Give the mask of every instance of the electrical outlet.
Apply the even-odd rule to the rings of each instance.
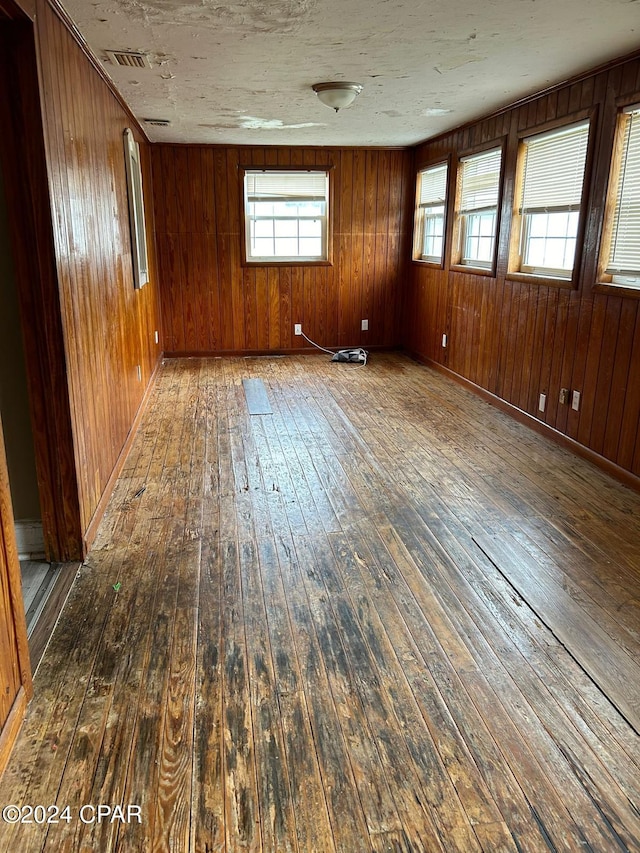
[[[567,405],[569,402],[569,389],[565,388],[561,388],[559,396],[559,400],[560,404]]]
[[[294,327],[294,335],[298,336],[302,335],[302,325],[300,324],[295,324]]]
[[[581,394],[579,391],[574,390],[572,394],[572,399],[571,406],[574,411],[579,411],[580,406]]]
[[[546,394],[542,393],[539,396],[539,403],[538,408],[540,412],[544,412],[546,408]]]
[[[442,337],[442,347],[445,348],[447,347],[448,339],[446,334],[443,334]]]
[[[367,331],[369,327],[368,323],[368,319],[362,319],[361,324],[361,330],[363,331]]]

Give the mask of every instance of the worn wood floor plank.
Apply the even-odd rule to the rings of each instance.
[[[354,370],[319,356],[174,360],[162,364],[148,407],[100,527],[35,679],[35,696],[0,788],[0,804],[70,804],[71,820],[54,825],[0,823],[1,850],[103,851],[361,853],[366,851],[528,853],[640,851],[640,747],[638,735],[610,701],[620,689],[632,691],[640,639],[640,497],[501,414],[457,385],[398,354],[385,354]],[[596,635],[606,647],[607,669],[600,690],[537,615],[542,592],[558,621],[579,623],[563,640],[594,656]],[[79,821],[80,805],[140,808],[140,821]],[[242,382],[248,379],[266,390],[271,412],[251,417]],[[499,570],[473,541],[482,542]]]
[[[623,638],[619,644],[610,636],[617,627],[602,613],[598,613],[598,604],[591,599],[584,601],[576,600],[566,580],[562,580],[560,573],[550,573],[515,542],[504,538],[476,534],[473,539],[540,618],[571,652],[587,673],[601,688],[634,728],[640,734],[640,667],[625,647],[624,628],[618,627],[618,635]],[[623,681],[617,674],[621,665],[627,676]],[[537,569],[534,584],[532,578],[532,569]]]
[[[194,760],[191,847],[195,853],[223,853],[226,849],[224,782],[223,774],[222,675],[222,554],[218,533],[220,516],[218,502],[218,419],[221,407],[222,389],[215,380],[215,371],[207,371],[203,383],[203,405],[206,412],[206,422],[203,429],[202,490],[202,543],[198,617],[198,645],[196,665],[196,695],[194,737],[195,753]],[[199,466],[194,462],[194,471]]]

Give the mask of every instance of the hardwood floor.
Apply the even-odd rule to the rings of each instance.
[[[0,849],[23,851],[287,851],[319,853],[378,851],[487,851],[640,851],[639,684],[634,678],[640,655],[640,497],[584,462],[534,434],[440,375],[397,354],[375,355],[366,367],[331,363],[325,356],[167,361],[162,368],[151,402],[88,559],[83,566],[35,679],[35,693],[20,739],[0,785],[0,804],[69,806],[68,818],[49,825],[0,823]],[[263,380],[272,414],[249,415],[243,379]],[[97,804],[124,805],[123,821],[118,813],[97,818]],[[597,627],[593,646],[581,625]]]

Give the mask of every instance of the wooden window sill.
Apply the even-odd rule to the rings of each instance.
[[[480,267],[474,267],[470,265],[460,264],[452,264],[450,267],[451,271],[473,275],[495,278],[495,270],[493,267],[489,269]]]
[[[627,287],[609,282],[598,281],[592,288],[592,292],[597,293],[601,293],[612,296],[617,296],[635,299],[640,299],[640,288]]]
[[[564,279],[550,276],[538,275],[529,273],[509,272],[506,276],[507,280],[548,287],[557,287],[563,289],[576,289],[573,279]]]

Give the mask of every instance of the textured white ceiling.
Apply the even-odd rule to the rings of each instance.
[[[430,137],[640,47],[640,2],[633,0],[416,0],[250,0],[183,2],[179,0],[62,0],[63,5],[138,119],[170,119],[170,128],[146,128],[153,141],[274,145],[409,145]],[[311,88],[313,82],[345,80],[363,83],[364,89],[354,105],[336,114],[320,103]],[[151,69],[120,68],[107,61],[104,51],[111,49],[144,51],[150,55]]]

